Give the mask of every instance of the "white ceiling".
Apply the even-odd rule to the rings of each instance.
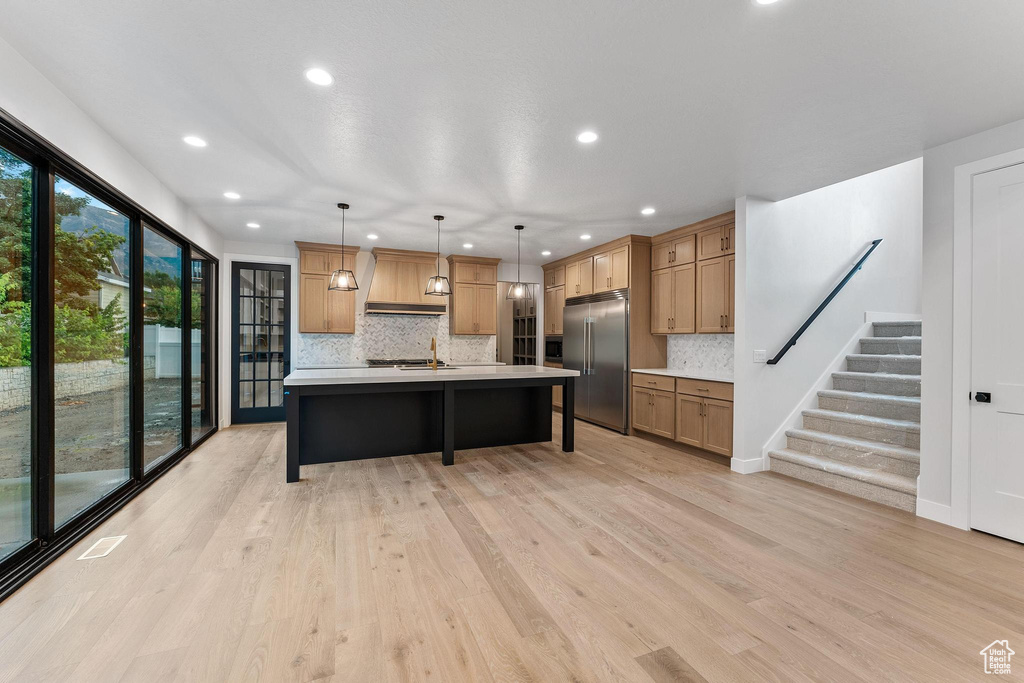
[[[924,148],[1024,117],[1023,2],[1009,0],[784,0],[764,8],[746,0],[633,1],[611,0],[427,0],[418,2],[277,0],[186,0],[165,3],[100,0],[3,2],[0,34],[228,239],[279,242],[338,239],[338,201],[349,202],[348,240],[370,248],[366,233],[378,233],[381,246],[434,250],[434,213],[444,213],[442,252],[460,252],[463,241],[475,243],[474,253],[515,258],[514,223],[524,222],[524,263],[542,263],[542,248],[559,258],[585,246],[578,235],[591,232],[594,244],[632,232],[652,234],[730,209],[737,194],[783,198],[918,156]],[[310,66],[324,67],[337,79],[329,89],[312,86],[302,74]],[[574,139],[584,128],[598,131],[601,140],[587,147]],[[180,140],[187,133],[207,139],[206,149],[189,148]],[[648,219],[638,213],[647,204],[659,211]],[[222,198],[226,189],[241,193],[239,202]]]

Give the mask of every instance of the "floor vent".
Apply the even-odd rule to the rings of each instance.
[[[126,537],[126,534],[121,536],[109,537],[102,538],[97,541],[84,553],[77,560],[99,559],[106,556],[116,548]]]

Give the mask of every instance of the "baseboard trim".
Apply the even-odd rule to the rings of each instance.
[[[951,506],[930,501],[919,497],[917,501],[917,516],[922,517],[949,526],[955,526],[952,522],[952,510]]]
[[[742,474],[749,474],[764,471],[767,469],[764,459],[760,457],[743,460],[733,457],[731,460],[731,467],[732,471]]]

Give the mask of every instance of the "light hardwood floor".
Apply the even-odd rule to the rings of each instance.
[[[304,467],[302,483],[284,484],[284,425],[239,427],[223,431],[0,606],[0,681],[498,681],[964,681],[984,679],[980,649],[999,638],[1024,653],[1024,547],[981,534],[956,531],[905,513],[768,473],[741,477],[716,464],[641,439],[625,437],[577,422],[575,455],[548,444],[459,452],[453,468],[442,468],[438,454]],[[105,560],[75,561],[96,538],[123,533],[128,538]]]

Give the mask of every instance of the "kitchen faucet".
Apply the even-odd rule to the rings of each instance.
[[[432,337],[430,350],[433,352],[433,360],[427,365],[431,368],[437,372],[438,367],[437,352],[436,348],[437,346],[436,341],[436,337]]]

